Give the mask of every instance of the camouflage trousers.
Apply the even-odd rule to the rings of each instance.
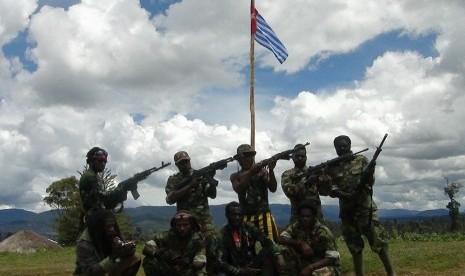
[[[371,225],[369,222],[369,214],[364,215],[350,216],[341,218],[342,224],[342,234],[345,240],[347,246],[351,254],[354,255],[362,254],[364,247],[364,241],[362,235],[366,237],[373,252],[378,253],[383,249],[388,247],[388,237],[384,229],[380,223],[376,212],[373,212],[371,221]]]
[[[175,265],[171,262],[169,262],[157,257],[145,257],[142,263],[142,266],[144,270],[145,275],[150,276],[207,276],[207,271],[206,273],[205,266],[202,270],[196,271],[191,270],[193,269],[182,267]]]
[[[299,275],[302,270],[313,262],[308,261],[308,259],[304,258],[295,250],[291,247],[286,246],[282,248],[282,253],[286,263],[286,276],[292,276]],[[341,275],[339,266],[326,266],[313,271],[312,276],[337,276]],[[284,275],[279,275],[282,276]]]

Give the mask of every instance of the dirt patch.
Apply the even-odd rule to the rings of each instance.
[[[62,247],[59,244],[30,230],[24,230],[18,232],[4,240],[0,244],[0,252],[8,252],[29,253],[33,253],[40,249],[57,249]]]

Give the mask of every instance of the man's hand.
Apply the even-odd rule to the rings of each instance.
[[[300,273],[299,276],[311,276],[313,272],[316,269],[312,266],[314,265],[309,264],[311,265],[306,266]]]
[[[300,241],[299,244],[299,249],[302,255],[304,255],[306,257],[310,257],[314,255],[314,253],[311,247],[308,243],[304,241]]]

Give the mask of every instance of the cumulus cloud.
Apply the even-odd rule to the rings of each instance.
[[[37,65],[35,70],[27,70],[19,56],[6,57],[0,50],[0,184],[0,206],[40,211],[49,208],[42,203],[46,187],[54,181],[73,175],[85,165],[85,154],[92,146],[101,145],[110,152],[108,166],[120,181],[140,171],[172,160],[174,153],[180,150],[189,151],[195,169],[233,155],[238,145],[250,141],[248,110],[248,66],[249,24],[248,3],[219,0],[208,4],[201,0],[180,1],[154,14],[142,8],[138,0],[85,0],[65,8],[52,1],[4,1],[0,3],[0,46],[8,45],[21,32],[26,32],[28,44],[24,56]],[[339,1],[294,1],[292,5],[283,0],[257,3],[257,8],[285,44],[290,54],[288,59],[281,67],[266,49],[256,47],[257,71],[266,68],[291,74],[309,70],[318,70],[318,62],[335,54],[349,54],[363,43],[387,32],[396,31],[413,37],[429,33],[436,33],[435,49],[439,55],[432,58],[414,51],[388,51],[381,54],[365,69],[364,77],[348,87],[330,87],[315,91],[290,91],[276,96],[269,106],[263,96],[257,95],[257,161],[298,144],[310,141],[308,164],[317,164],[335,156],[331,140],[342,132],[352,137],[354,151],[369,146],[368,158],[385,133],[390,134],[378,162],[375,198],[380,208],[398,208],[421,209],[444,208],[448,200],[443,194],[443,176],[460,181],[465,181],[465,148],[461,142],[465,134],[462,126],[465,82],[463,1],[450,1],[446,4],[433,1],[380,1],[343,3]],[[129,200],[128,206],[147,205],[165,205],[164,187],[168,176],[177,170],[173,165],[156,173],[140,184],[141,198],[137,201]],[[220,204],[235,198],[228,176],[239,168],[233,163],[217,174],[220,184],[217,198],[210,203]],[[271,202],[288,203],[280,188],[270,198]],[[292,166],[291,162],[280,161],[276,169],[278,180],[282,171]],[[325,197],[322,202],[334,204],[334,200]]]

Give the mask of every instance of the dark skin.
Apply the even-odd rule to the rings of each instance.
[[[199,185],[200,181],[200,179],[198,178],[194,178],[189,184],[176,191],[171,195],[170,200],[177,202],[183,199],[188,195],[190,190],[193,189],[197,189]],[[175,164],[180,172],[187,177],[189,176],[192,170],[191,164],[190,160],[185,159],[187,160],[182,160]],[[217,192],[216,186],[212,185],[209,185],[208,189],[206,191],[207,196],[213,199],[216,198]]]
[[[313,250],[310,245],[305,241],[281,236],[277,239],[279,243],[287,246],[292,247],[303,256],[306,258],[311,258],[314,254]],[[308,235],[312,235],[312,230],[316,222],[316,215],[312,209],[308,208],[302,208],[299,212],[299,216],[298,227],[305,231]],[[334,265],[335,261],[336,260],[326,257],[316,262],[312,263],[308,265],[303,269],[301,271],[299,275],[302,276],[311,276],[314,271],[319,268],[327,266]]]
[[[307,159],[306,150],[304,149],[300,149],[292,155],[292,159],[294,163],[296,169],[302,169],[305,167]]]
[[[230,207],[228,216],[227,217],[228,223],[233,229],[238,230],[243,224],[243,214],[240,206],[232,206],[234,207]],[[245,267],[240,269],[239,275],[243,276],[254,275],[259,275],[257,274],[261,272],[261,269],[252,268],[248,267]],[[277,257],[276,255],[276,263],[278,268],[283,268],[285,267],[285,263],[284,259],[282,255],[278,255]]]
[[[351,153],[351,146],[350,142],[345,139],[338,139],[334,144],[335,149],[338,156],[340,156]],[[337,189],[333,191],[332,192],[331,196],[346,199],[351,199],[352,195],[341,191]]]
[[[274,169],[276,165],[277,160],[273,159],[266,164],[259,163],[255,163],[254,154],[245,154],[242,156],[238,157],[238,161],[241,167],[241,172],[233,173],[230,177],[233,189],[236,193],[243,193],[248,189],[250,184],[250,180],[252,176],[257,175],[266,183],[269,191],[274,192],[277,190],[277,183],[276,178],[274,173]],[[268,167],[268,173],[262,169],[266,166]]]
[[[181,219],[177,221],[176,221],[174,226],[175,230],[176,233],[180,240],[188,240],[192,235],[192,226],[189,220],[185,219]],[[202,269],[205,265],[205,263],[196,261],[194,261],[191,266],[193,270],[198,270]]]
[[[99,173],[104,171],[107,162],[107,158],[103,154],[101,155],[96,155],[91,158],[89,158],[89,165],[90,169],[96,173]]]

